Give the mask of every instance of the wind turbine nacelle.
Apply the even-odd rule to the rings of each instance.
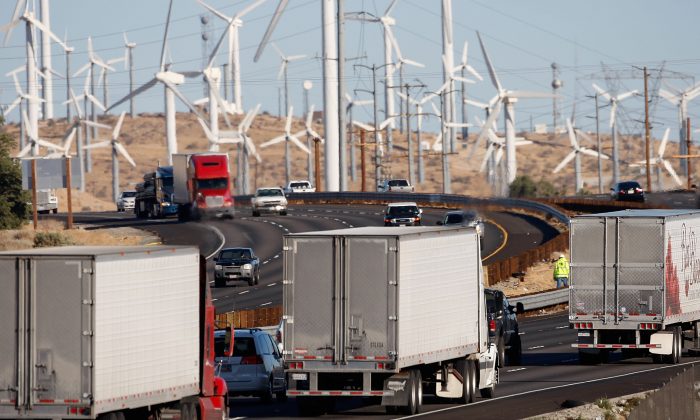
[[[204,72],[206,72],[208,78],[212,80],[219,80],[221,76],[221,72],[219,68],[217,67],[210,67],[212,68],[205,69]]]
[[[393,17],[389,16],[384,16],[380,18],[381,22],[385,25],[392,26],[396,24],[396,20]]]
[[[156,78],[162,81],[166,81],[170,83],[178,85],[184,83],[185,79],[184,75],[169,71],[164,72],[160,72],[156,73]]]

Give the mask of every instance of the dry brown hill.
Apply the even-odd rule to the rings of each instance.
[[[121,140],[137,163],[136,169],[122,161],[120,165],[121,189],[132,189],[141,179],[143,173],[152,170],[158,162],[166,160],[163,114],[143,114],[133,119],[126,117],[121,133]],[[518,148],[518,174],[549,181],[566,194],[574,194],[573,162],[558,174],[552,174],[552,169],[571,151],[565,134],[556,135],[520,133],[535,144]],[[74,210],[105,210],[111,208],[111,149],[98,149],[93,152],[94,168],[87,176],[87,192],[74,202]],[[471,161],[467,161],[467,150],[459,142],[458,154],[450,157],[453,193],[486,196],[493,195],[484,174],[478,172],[485,150],[483,145],[476,152]],[[259,151],[263,160],[255,173],[255,165],[251,164],[251,177],[253,186],[280,185],[284,184],[284,145],[281,143]],[[205,151],[207,142],[193,114],[179,113],[177,117],[177,138],[180,152]],[[441,154],[426,152],[425,161],[426,181],[416,185],[416,192],[442,192]],[[284,120],[264,113],[256,118],[249,132],[257,145],[282,133]],[[406,137],[395,131],[395,151],[391,157],[389,169],[393,177],[407,177]],[[643,137],[621,137],[620,148],[621,158],[629,162],[643,159]],[[66,120],[40,122],[39,132],[42,138],[58,143],[66,129]],[[582,162],[585,189],[597,193],[597,159],[583,155]],[[293,146],[292,177],[297,179],[307,178],[307,156]],[[621,163],[622,179],[636,179],[645,185],[645,178],[639,169]],[[375,186],[372,151],[367,149],[367,183],[369,191]],[[611,162],[604,160],[605,189],[609,187],[611,176]],[[116,123],[117,115],[99,117],[100,122],[111,125]],[[358,179],[349,183],[350,191],[360,190],[358,149]],[[663,176],[666,189],[677,188],[665,171]],[[667,157],[678,152],[677,143],[669,143],[666,153]],[[18,125],[9,124],[4,128],[18,139]],[[611,147],[609,136],[603,136],[603,150],[609,154]],[[294,119],[293,132],[304,129],[302,119]],[[235,146],[221,148],[231,152],[232,162],[235,162]],[[433,133],[425,133],[422,138],[432,143],[435,137]],[[98,138],[105,139],[112,134],[102,129]],[[652,156],[658,147],[658,139],[652,145]],[[473,143],[476,131],[472,129],[469,144]],[[678,172],[678,159],[670,159]],[[241,117],[232,117],[232,123],[236,125]],[[314,125],[321,132],[320,121]],[[584,143],[588,148],[596,146]]]

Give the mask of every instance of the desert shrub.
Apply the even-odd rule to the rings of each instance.
[[[39,232],[34,236],[33,248],[61,246],[71,245],[72,241],[64,235],[58,232]]]

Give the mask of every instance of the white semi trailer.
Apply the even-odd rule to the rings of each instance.
[[[700,232],[700,210],[625,210],[598,214],[579,216],[570,221],[571,264],[569,320],[571,328],[577,330],[578,342],[572,346],[579,349],[579,360],[584,364],[605,362],[609,353],[618,350],[631,354],[651,354],[656,362],[679,363],[685,341],[693,341],[697,347],[700,328],[700,252],[697,245]]]
[[[474,228],[414,227],[366,227],[285,235],[284,239],[283,306],[284,340],[284,360],[288,383],[288,395],[296,397],[301,414],[315,414],[328,409],[336,397],[380,397],[389,412],[400,410],[411,414],[420,411],[424,392],[442,397],[457,398],[464,403],[470,403],[479,389],[483,396],[493,396],[498,379],[496,346],[489,343],[478,233]]]

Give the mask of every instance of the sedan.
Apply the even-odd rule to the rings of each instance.
[[[635,181],[626,181],[617,183],[610,189],[610,193],[613,200],[622,201],[634,201],[645,202],[645,194],[643,189],[639,183]]]

